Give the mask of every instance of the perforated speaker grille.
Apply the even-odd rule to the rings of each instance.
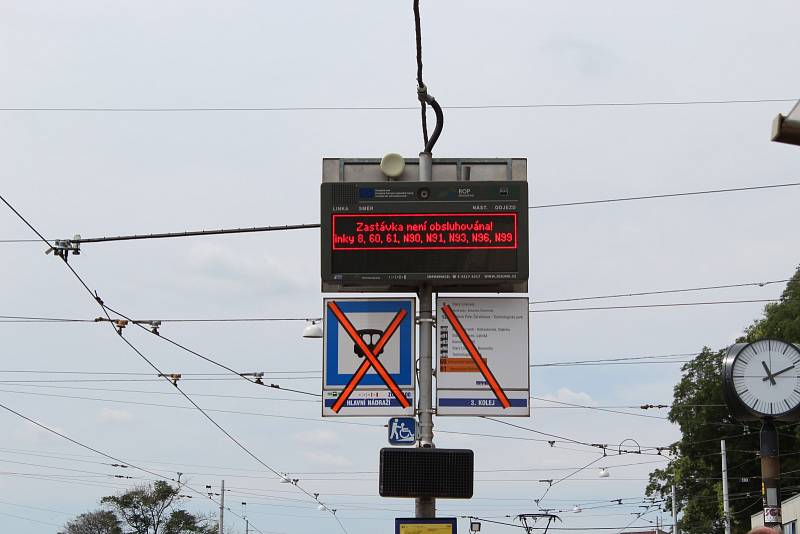
[[[474,455],[472,450],[462,449],[410,448],[406,449],[396,448],[382,448],[380,454],[379,494],[384,497],[422,498],[426,497],[447,498],[471,498],[473,493]]]
[[[333,191],[333,204],[355,204],[358,200],[358,186],[354,184],[335,184]]]

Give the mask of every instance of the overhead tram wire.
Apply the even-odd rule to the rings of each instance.
[[[180,409],[191,409],[191,407],[158,403],[108,398],[92,397],[35,391],[24,391],[5,389],[0,389],[2,393],[102,402],[141,406]],[[312,418],[259,412],[223,409],[205,408],[210,412],[279,419],[362,426],[383,427],[384,425],[360,423],[341,420],[321,420]],[[629,412],[599,406],[595,407],[570,403],[535,397],[530,399],[559,404],[563,406],[536,406],[537,409],[549,409],[566,408],[583,409],[619,415],[642,417],[659,420],[666,421],[668,417]],[[105,388],[94,388],[59,386],[39,384],[22,384],[0,380],[0,387],[30,387],[87,391],[117,392],[121,393],[132,392],[152,394],[170,394],[167,392],[156,392],[137,390],[117,390]],[[211,394],[192,394],[201,397],[272,400],[268,398],[258,398],[243,396]],[[646,409],[650,407],[666,407],[667,405],[644,405],[638,407],[634,406],[622,408],[635,409]]]
[[[4,512],[0,512],[0,515],[11,518],[21,520],[27,521],[47,526],[55,527],[60,529],[64,526],[39,520],[17,515]]]
[[[646,414],[626,412],[618,410],[577,404],[561,401],[532,396],[531,399],[540,401],[553,403],[569,407],[579,408],[615,414],[616,414],[662,420],[667,420],[667,417]]]
[[[543,300],[530,300],[529,305],[619,298],[625,298],[642,296],[748,287],[759,287],[788,282],[788,279],[767,281],[671,289],[585,296]],[[107,307],[111,311],[135,325],[151,331],[144,327],[153,323],[226,323],[249,322],[297,322],[321,319],[317,317],[269,317],[173,318],[151,319],[133,319]],[[570,311],[587,311],[638,308],[667,307],[777,302],[779,298],[772,299],[751,299],[696,302],[662,303],[589,307],[539,309],[530,309],[530,313],[552,313]],[[91,319],[13,315],[0,315],[0,322],[47,323],[81,323],[114,322],[114,319],[103,317]],[[188,348],[180,347],[184,350],[191,352]],[[175,341],[169,341],[177,346]]]
[[[169,383],[214,426],[220,431],[234,444],[259,464],[280,479],[284,478],[283,474],[270,466],[243,444],[223,427],[178,386],[177,381],[174,382],[165,374],[143,353],[124,336],[114,328],[113,324],[109,324],[117,334],[119,338],[144,361]],[[121,315],[106,306],[97,293],[92,291],[80,275],[73,269],[64,256],[63,264],[69,269],[111,322],[109,311]],[[294,482],[295,487],[315,502],[321,505],[325,511],[329,512],[341,530],[346,534],[347,530],[334,511],[319,501],[316,495]],[[0,200],[51,249],[51,243],[7,201],[4,196],[0,195]]]
[[[140,322],[135,321],[118,311],[108,306],[103,305],[104,308],[121,317],[127,320],[144,331],[159,338],[180,349],[211,364],[223,369],[236,376],[244,379],[251,383],[266,387],[309,396],[320,397],[323,395],[306,391],[291,388],[287,388],[274,383],[265,383],[259,378],[252,378],[234,370],[230,367],[187,347],[160,333],[157,333],[147,328]]]
[[[660,308],[688,307],[699,306],[762,303],[770,303],[800,300],[800,299],[786,299],[775,298],[771,299],[749,299],[690,302],[656,303],[629,305],[580,307],[562,308],[530,309],[528,313],[554,313],[588,311],[616,310],[629,309]],[[255,322],[264,321],[264,319],[252,318],[208,318],[204,319],[185,319],[181,321],[185,323],[194,322],[204,322],[208,323],[221,322]],[[1,322],[56,323],[70,321],[49,320],[28,320],[12,319],[6,320],[0,319]],[[127,320],[138,326],[142,326],[139,321]],[[113,318],[109,317],[103,321],[114,322]],[[120,315],[123,319],[128,316]],[[169,320],[163,320],[162,322],[169,322]]]
[[[143,467],[102,451],[70,437],[11,408],[0,402],[0,408],[38,427],[43,430],[59,437],[75,445],[118,463],[151,475],[155,477],[159,480],[168,480],[172,482],[176,482],[180,488],[185,488],[197,494],[208,498],[217,505],[221,504],[211,497],[187,484],[169,477],[167,477],[153,470]],[[253,525],[254,529],[263,534],[265,533]],[[242,517],[234,512],[230,512],[241,519]]]
[[[81,386],[64,386],[54,385],[50,382],[39,383],[39,381],[27,382],[0,379],[0,385],[11,385],[15,387],[25,387],[87,391],[93,391],[117,393],[137,393],[160,395],[174,395],[169,391],[156,391],[136,389],[100,388]],[[537,409],[576,408],[593,410],[652,409],[672,408],[673,404],[651,403],[632,405],[601,405],[593,406],[576,404],[540,397],[530,397],[531,399],[543,402],[559,404],[561,406],[537,406]],[[319,401],[284,397],[270,397],[247,395],[191,393],[195,396],[203,397],[229,399],[267,401],[272,402],[295,402],[314,403]],[[721,407],[725,404],[681,404],[673,406],[684,407]],[[25,372],[39,374],[49,371],[25,371]],[[629,412],[620,412],[621,415],[637,415]],[[15,371],[0,371],[2,373]]]
[[[536,309],[529,310],[529,313],[554,313],[565,312],[588,311],[614,310],[633,309],[656,308],[666,308],[683,307],[736,304],[761,303],[772,303],[786,301],[794,301],[799,299],[776,299],[752,299],[730,300],[692,302],[661,303],[630,305],[604,306],[588,307],[564,308]]]
[[[188,410],[193,410],[191,406],[124,400],[61,394],[0,389],[0,393],[67,399],[101,402],[148,407],[166,408]],[[279,419],[288,420],[338,424],[356,426],[365,426],[379,428],[385,427],[381,424],[360,423],[355,421],[337,420],[322,420],[315,418],[277,414],[220,409],[206,408],[205,410],[209,412]]]
[[[544,204],[530,206],[529,209],[540,209],[598,204],[645,200],[659,199],[724,193],[749,191],[800,186],[800,182],[790,182],[788,183],[730,188],[704,190],[684,192],[661,194],[637,196],[612,198],[593,200],[566,202],[562,203]]]
[[[185,410],[191,410],[193,407],[180,405],[102,397],[92,397],[80,395],[35,391],[23,391],[5,388],[12,386],[20,387],[20,384],[6,384],[0,381],[0,393],[12,394],[29,396],[111,403],[124,405]],[[304,421],[323,424],[334,424],[380,428],[385,428],[384,424],[365,423],[337,419],[323,420],[316,418],[250,411],[212,408],[205,408],[207,412],[244,416],[277,419],[289,421]],[[595,407],[585,407],[588,409],[620,415],[636,416],[640,417],[646,415],[629,412],[624,412]],[[544,443],[573,443],[560,440],[543,440],[537,440]],[[219,395],[211,395],[195,394],[195,396],[210,397],[219,397]],[[647,416],[654,419],[666,420],[666,417]],[[490,436],[502,438],[512,438],[516,436]],[[448,432],[455,435],[462,434],[459,432]],[[542,410],[547,407],[537,407]],[[149,393],[162,393],[160,392],[145,392]]]
[[[575,475],[581,472],[607,457],[604,453],[603,455],[596,458],[566,475],[554,481],[549,482],[548,486],[542,496],[535,500],[537,507],[541,510],[541,501],[545,499],[550,490],[556,485],[570,479]]]
[[[682,359],[688,357],[693,358],[697,356],[700,352],[691,352],[689,353],[678,353],[663,355],[650,355],[608,358],[555,362],[546,362],[535,364],[529,364],[531,368],[584,366],[605,365],[641,364],[672,363],[682,363],[689,360]]]
[[[554,439],[536,438],[522,436],[472,432],[464,432],[441,429],[438,431],[444,434],[533,442],[547,444],[551,447],[563,449],[555,444],[579,444],[587,447],[604,449],[608,451],[616,452],[610,444],[591,444],[564,437]],[[0,393],[15,394],[90,401],[153,407],[187,410],[191,410],[192,406],[184,406],[137,401],[133,401],[60,394],[0,389]],[[308,421],[327,424],[337,424],[378,428],[385,428],[385,424],[380,424],[334,419],[315,419],[297,416],[290,416],[209,408],[207,411],[211,412],[240,415]],[[663,454],[652,453],[647,451],[655,450],[668,451],[670,446],[656,447],[642,447],[642,456],[663,456]],[[524,427],[519,428],[547,436],[554,435]],[[622,450],[621,454],[641,454],[632,450]],[[586,452],[582,450],[578,452]]]
[[[576,297],[541,300],[529,300],[530,305],[581,301],[632,297],[656,295],[703,291],[749,287],[763,287],[770,285],[789,282],[789,279],[783,279],[760,282],[752,282],[707,286],[684,288],[623,293],[597,295]]]
[[[281,106],[263,107],[259,106],[237,107],[77,107],[42,106],[38,107],[1,107],[0,112],[81,112],[104,113],[186,113],[209,112],[305,112],[336,111],[396,111],[419,110],[417,106],[362,105],[364,106]],[[499,104],[471,104],[442,106],[443,109],[464,110],[578,108],[652,107],[667,106],[727,105],[796,102],[798,97],[790,98],[726,99],[664,100],[601,102],[543,103]]]
[[[84,238],[71,240],[75,243],[100,243],[107,242],[192,237],[278,231],[308,229],[316,229],[322,226],[318,223],[300,224],[207,230],[194,230],[175,232],[169,232]],[[624,197],[587,200],[548,204],[530,205],[529,209],[538,209],[612,203],[703,195],[762,190],[800,186],[800,182],[789,182],[784,183],[716,189]],[[35,243],[41,241],[34,239],[0,239],[0,243],[10,244],[15,243]]]

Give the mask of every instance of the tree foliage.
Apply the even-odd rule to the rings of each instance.
[[[105,510],[97,510],[97,511],[85,513],[80,515],[65,525],[65,529],[59,534],[123,534],[119,520],[113,512]]]
[[[669,420],[679,426],[683,437],[672,446],[677,456],[665,469],[659,469],[651,473],[647,494],[662,497],[668,510],[672,507],[670,496],[672,484],[676,486],[678,510],[683,513],[679,521],[680,531],[687,534],[720,534],[724,532],[722,494],[720,440],[725,439],[728,456],[729,486],[733,534],[744,534],[750,529],[750,516],[761,510],[759,446],[758,426],[745,426],[733,420],[723,402],[721,365],[726,349],[715,350],[705,347],[700,354],[682,367],[682,378],[674,389],[674,397]],[[765,306],[763,317],[752,324],[738,341],[749,342],[768,337],[800,344],[800,268],[788,283],[779,301]],[[782,495],[784,499],[800,491],[800,459],[796,454],[781,457]],[[781,451],[800,451],[800,437],[794,425],[779,426]]]
[[[117,495],[104,497],[101,501],[108,509],[81,515],[66,525],[64,534],[214,534],[218,531],[216,525],[209,522],[206,518],[192,514],[178,507],[180,490],[163,481],[156,481],[153,485],[141,486]]]

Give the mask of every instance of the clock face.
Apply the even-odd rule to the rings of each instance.
[[[732,367],[732,374],[734,391],[744,404],[754,411],[765,416],[775,416],[786,413],[800,405],[800,351],[792,345],[774,340],[762,340],[753,343],[746,347],[737,355]]]

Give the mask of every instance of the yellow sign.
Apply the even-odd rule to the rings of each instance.
[[[453,534],[453,527],[449,524],[443,524],[401,524],[399,527],[399,534]]]

